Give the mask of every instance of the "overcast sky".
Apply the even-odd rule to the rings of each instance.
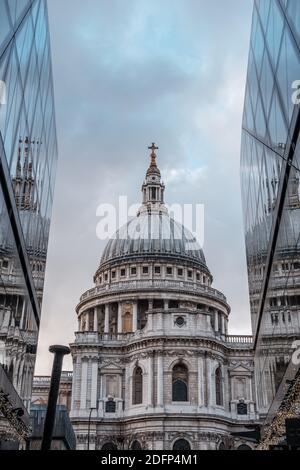
[[[59,148],[59,162],[52,222],[36,374],[49,374],[52,358],[48,351],[49,344],[67,344],[73,341],[77,325],[75,307],[82,293],[93,286],[93,276],[97,268],[104,245],[96,236],[96,209],[100,203],[116,204],[120,195],[128,195],[130,204],[139,202],[141,185],[149,162],[148,145],[154,141],[159,145],[159,165],[166,184],[166,199],[168,203],[203,203],[205,207],[205,238],[204,249],[208,266],[214,276],[214,286],[225,293],[232,308],[230,333],[250,333],[249,307],[240,191],[239,168],[242,114],[253,0],[141,0],[48,0],[49,9]],[[64,368],[72,368],[69,358],[64,364]]]

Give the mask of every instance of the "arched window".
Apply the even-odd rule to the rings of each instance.
[[[106,404],[105,409],[106,413],[116,413],[116,402],[114,400],[110,400],[106,402]]]
[[[141,444],[137,441],[134,441],[131,446],[131,450],[142,450]]]
[[[188,371],[187,367],[183,364],[178,364],[173,368],[172,381],[172,402],[188,402]]]
[[[173,448],[174,451],[186,451],[191,450],[191,447],[188,441],[184,439],[179,439],[174,443]]]
[[[112,442],[108,442],[103,445],[101,450],[108,451],[113,451],[117,450],[117,446]]]
[[[245,444],[241,445],[236,449],[239,450],[243,450],[250,451],[252,450],[251,447]]]
[[[248,413],[248,407],[246,403],[242,402],[241,402],[237,404],[237,414],[240,415],[247,415]]]
[[[218,312],[218,332],[221,333],[222,333],[222,313],[220,312]]]
[[[11,363],[8,370],[8,374],[7,374],[11,382],[12,380],[13,382],[14,368],[13,364],[11,361]]]
[[[219,446],[218,450],[221,451],[227,450],[226,449],[226,447],[224,443],[222,441],[219,445]]]
[[[133,388],[132,399],[133,405],[142,404],[143,400],[143,373],[141,368],[137,367],[134,371],[133,376]]]
[[[216,405],[221,406],[223,406],[223,396],[222,377],[222,373],[220,365],[216,370],[215,375],[215,381],[216,399]]]

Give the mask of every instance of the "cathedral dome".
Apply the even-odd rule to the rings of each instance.
[[[177,260],[193,262],[207,269],[205,257],[202,249],[190,231],[178,222],[173,219],[166,213],[151,213],[143,212],[138,216],[131,220],[116,233],[109,241],[103,253],[100,264],[103,265],[111,261],[123,260],[127,258],[141,258],[147,256],[156,256],[172,258],[176,258]]]
[[[132,219],[120,229],[116,233],[109,241],[104,250],[100,263],[100,270],[108,263],[115,263],[134,259],[144,261],[144,257],[151,258],[162,258],[169,261],[194,264],[198,268],[208,271],[204,254],[194,235],[185,227],[170,216],[167,208],[164,203],[164,195],[165,187],[161,179],[161,174],[156,161],[157,157],[156,152],[157,148],[154,143],[148,148],[152,151],[150,156],[151,160],[142,188],[143,202],[136,217]]]

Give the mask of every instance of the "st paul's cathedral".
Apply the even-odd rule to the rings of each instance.
[[[131,449],[164,450],[200,450],[243,449],[253,446],[233,433],[247,431],[246,426],[257,423],[252,338],[247,336],[233,336],[228,333],[230,308],[224,294],[213,287],[213,276],[209,269],[202,249],[189,230],[171,218],[165,204],[165,189],[157,163],[156,148],[154,144],[151,149],[151,162],[142,186],[142,204],[137,214],[108,241],[94,277],[94,287],[83,294],[77,307],[78,331],[71,346],[74,368],[71,417],[77,439],[77,449],[118,450]]]

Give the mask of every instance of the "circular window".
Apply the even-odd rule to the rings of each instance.
[[[184,317],[177,317],[175,322],[178,327],[183,327],[185,325],[185,321]]]

